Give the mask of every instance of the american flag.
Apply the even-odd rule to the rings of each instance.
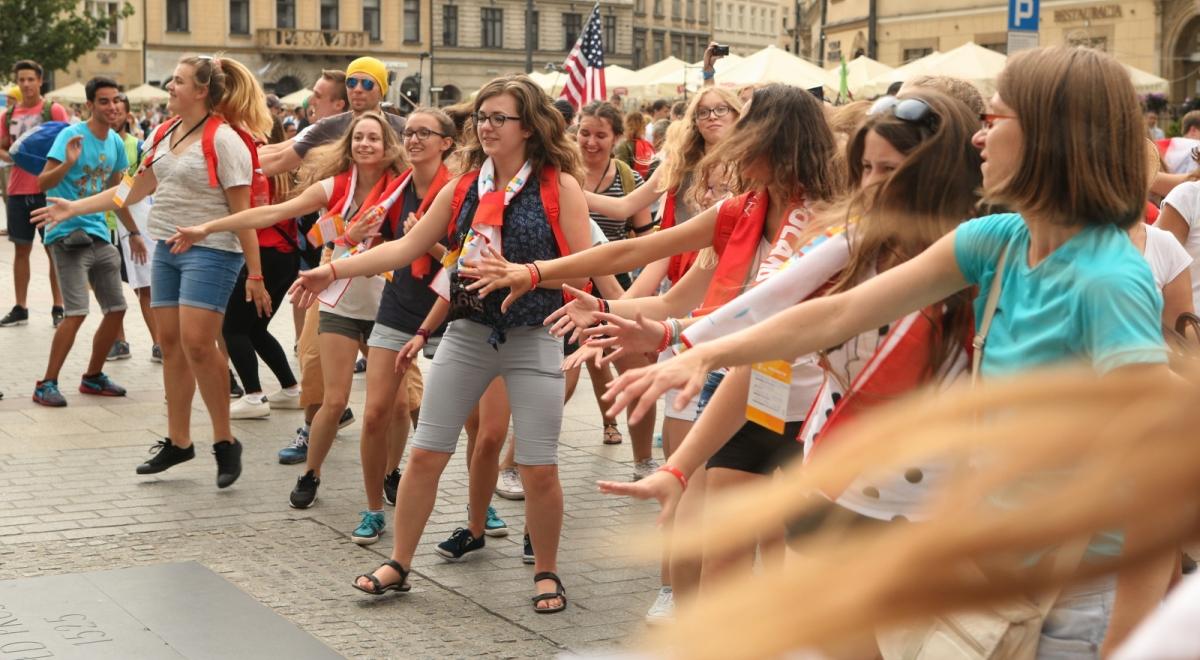
[[[598,1],[582,33],[569,54],[564,64],[564,69],[568,78],[560,97],[567,99],[576,110],[594,100],[605,100],[607,93],[605,81],[601,20]]]

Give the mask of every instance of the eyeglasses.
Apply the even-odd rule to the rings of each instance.
[[[402,134],[403,139],[407,140],[415,137],[422,142],[429,139],[431,136],[436,135],[440,137],[447,137],[443,134],[426,128],[420,128],[416,129],[405,129]]]
[[[479,112],[472,115],[477,127],[489,122],[493,127],[498,129],[502,127],[506,121],[520,121],[521,117],[505,115],[501,113],[495,113],[489,116],[485,113]]]
[[[980,113],[979,118],[982,124],[983,128],[989,130],[993,128],[996,120],[1001,119],[1017,119],[1017,117],[1009,115],[990,113]]]
[[[721,118],[729,114],[733,109],[729,105],[723,104],[712,108],[702,107],[698,107],[695,112],[695,118],[702,121],[711,118]]]
[[[376,83],[374,80],[367,78],[347,78],[345,82],[347,89],[354,89],[360,85],[364,91],[370,92],[376,87]]]

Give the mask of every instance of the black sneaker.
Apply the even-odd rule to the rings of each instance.
[[[242,444],[234,438],[231,442],[214,442],[213,451],[217,465],[217,477],[216,482],[218,488],[227,488],[237,480],[242,470],[241,458],[242,452]]]
[[[239,399],[245,395],[244,391],[237,381],[233,371],[229,369],[230,387],[230,399]]]
[[[316,476],[314,470],[309,470],[298,478],[296,484],[289,497],[289,504],[292,508],[301,509],[306,509],[312,506],[317,501],[317,494],[320,483],[320,478]]]
[[[457,528],[446,541],[439,544],[434,551],[448,561],[455,562],[462,561],[467,554],[485,548],[485,536],[475,538],[467,528]]]
[[[8,327],[26,325],[28,322],[28,309],[18,305],[14,305],[10,312],[0,320],[0,327]]]
[[[339,420],[338,425],[338,430],[343,429],[354,423],[355,417],[352,409],[346,408]]]
[[[402,475],[401,471],[397,468],[386,476],[383,487],[385,501],[388,505],[395,506],[397,489]]]
[[[365,373],[367,367],[366,358],[360,358],[355,362],[354,374],[360,374]]]
[[[52,306],[52,324],[54,328],[58,328],[65,318],[64,308],[60,306]]]
[[[522,559],[524,564],[531,565],[535,563],[535,557],[530,537],[527,531],[524,535],[523,544],[523,554]]]
[[[180,448],[172,444],[169,438],[165,438],[150,448],[150,453],[155,455],[136,468],[136,473],[141,475],[154,474],[164,471],[176,465],[190,460],[195,457],[194,445],[186,448]]]

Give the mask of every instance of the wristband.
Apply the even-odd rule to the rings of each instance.
[[[337,275],[335,268],[332,261],[331,260],[328,264],[328,265],[333,276],[335,280],[340,279]]]
[[[671,333],[670,326],[665,322],[660,322],[663,327],[663,336],[661,341],[656,350],[657,353],[661,353],[669,347],[670,343],[670,337]]]
[[[419,328],[414,335],[423,338],[427,343],[430,337],[431,333],[430,330],[423,328]]]
[[[132,231],[134,232],[129,232],[128,235],[130,237],[141,236],[141,235],[140,231]]]
[[[610,306],[607,300],[603,298],[597,298],[600,313],[601,312],[606,313],[610,313]]]
[[[247,280],[250,281],[260,281],[260,282],[264,281],[264,276],[260,274],[258,275],[247,275]]]
[[[527,263],[525,266],[529,273],[531,280],[531,288],[536,288],[541,280],[540,272],[535,264],[531,263]]]
[[[674,318],[668,318],[666,322],[670,325],[671,332],[669,343],[671,345],[679,344],[682,333],[682,325],[680,321]]]
[[[682,471],[675,467],[668,464],[664,464],[655,471],[660,472],[666,472],[672,475],[678,480],[681,486],[681,490],[686,490],[689,481]]]
[[[702,73],[703,80],[710,80],[714,79],[715,75],[715,70],[704,70]]]

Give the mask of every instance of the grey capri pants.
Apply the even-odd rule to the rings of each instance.
[[[557,465],[557,450],[563,415],[565,382],[561,369],[563,346],[561,339],[552,336],[541,326],[512,328],[506,331],[506,341],[495,350],[487,341],[492,331],[488,326],[460,318],[450,324],[436,353],[426,380],[424,402],[412,446],[429,451],[452,454],[468,416],[495,377],[503,377],[508,391],[514,428],[516,462],[521,465]]]

